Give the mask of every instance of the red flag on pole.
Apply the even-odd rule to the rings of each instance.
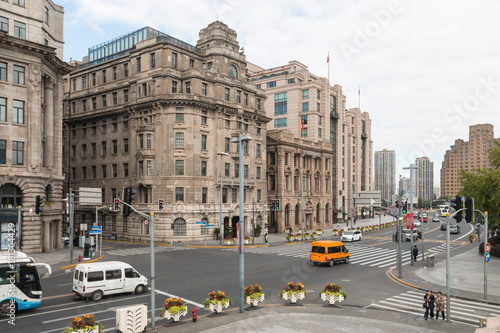
[[[327,63],[329,63],[329,53],[327,56]]]
[[[301,133],[304,129],[304,119],[302,118]]]
[[[358,95],[360,95],[360,87],[358,87]]]

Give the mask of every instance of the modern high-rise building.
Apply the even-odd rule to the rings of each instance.
[[[416,177],[415,182],[416,190],[416,194],[417,198],[422,198],[425,200],[431,200],[433,197],[434,186],[433,177],[433,162],[430,161],[428,157],[420,157],[416,158],[415,165],[417,168],[415,173]]]
[[[469,126],[469,141],[465,141],[461,139],[457,139],[451,149],[446,151],[442,165],[441,172],[441,197],[452,197],[457,195],[461,189],[460,176],[459,174],[462,169],[468,172],[481,168],[490,168],[490,162],[488,152],[489,149],[494,146],[494,142],[500,140],[494,138],[494,127],[490,124],[479,124]]]
[[[8,235],[15,232],[17,236],[17,243],[23,251],[30,253],[48,252],[63,246],[61,242],[63,214],[63,186],[64,178],[62,166],[62,122],[63,76],[71,70],[70,66],[63,62],[63,9],[50,0],[30,1],[0,1],[0,240],[0,251],[10,247]],[[38,215],[34,206],[39,195],[42,210]],[[11,229],[8,223],[12,223],[17,226]]]
[[[306,65],[294,60],[285,65],[267,69],[261,68],[254,64],[248,64],[249,76],[259,89],[263,89],[267,96],[265,107],[268,117],[273,119],[267,124],[267,128],[273,135],[268,144],[268,155],[277,154],[278,167],[272,164],[269,157],[267,166],[268,182],[272,177],[277,180],[278,186],[272,189],[268,188],[269,199],[280,199],[280,206],[286,208],[273,215],[279,231],[299,223],[298,213],[304,206],[305,224],[308,228],[331,226],[333,222],[342,221],[351,211],[351,186],[354,185],[354,193],[372,190],[372,155],[371,122],[368,112],[362,112],[357,108],[346,110],[345,99],[340,85],[331,86],[328,79],[319,77],[311,73]],[[304,202],[302,206],[301,179],[304,179]],[[275,137],[289,137],[289,140],[275,140]],[[361,207],[356,207],[355,211],[361,212]],[[287,134],[279,135],[280,130]],[[289,164],[284,163],[288,156]],[[287,177],[289,181],[289,186],[287,191]]]
[[[255,221],[261,224],[267,195],[266,166],[266,124],[269,120],[264,111],[266,96],[246,75],[246,57],[240,50],[236,32],[218,20],[200,31],[196,47],[148,27],[138,30],[91,48],[88,55],[68,77],[64,104],[65,108],[65,168],[69,188],[89,187],[99,189],[104,203],[110,205],[114,198],[122,198],[122,187],[132,187],[137,193],[132,207],[146,213],[155,212],[155,237],[161,241],[182,241],[203,239],[208,231],[199,221],[219,227],[222,183],[222,208],[223,224],[230,235],[235,234],[239,215],[239,152],[237,143],[233,142],[240,134],[251,137],[252,141],[243,141],[245,221],[250,222],[253,201],[255,201]],[[149,227],[138,214],[133,213],[128,217],[122,217],[119,211],[99,210],[97,223],[101,225],[105,238],[136,240],[149,240]],[[95,207],[77,205],[75,213],[76,225],[95,223]],[[163,199],[165,210],[158,211],[158,199]],[[248,235],[251,223],[245,223]]]
[[[381,191],[381,198],[387,202],[391,203],[393,195],[395,195],[396,183],[396,154],[394,150],[383,149],[382,151],[376,151],[374,154],[374,190],[377,190]]]

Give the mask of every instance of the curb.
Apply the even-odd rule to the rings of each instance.
[[[231,248],[237,248],[237,246],[235,245],[228,245],[222,246],[218,245],[214,246],[193,245],[187,245],[184,247],[193,248],[214,248],[218,249]],[[244,245],[245,248],[268,247],[270,246],[270,244],[264,244],[262,245]]]
[[[66,266],[61,267],[60,270],[64,270],[64,269],[76,267],[76,265],[83,263],[83,262],[79,262],[79,263]],[[103,254],[103,255],[97,258],[91,260],[85,261],[87,263],[95,262],[105,257],[105,254]]]

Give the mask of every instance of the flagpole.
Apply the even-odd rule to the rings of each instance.
[[[329,56],[329,50],[328,53],[327,59],[328,69],[328,82],[330,86],[330,71]]]
[[[360,110],[360,86],[358,86],[358,107]]]

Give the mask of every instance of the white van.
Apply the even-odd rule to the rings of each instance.
[[[75,268],[73,279],[73,291],[77,297],[84,298],[91,297],[93,301],[98,301],[105,295],[129,292],[139,294],[144,292],[149,287],[147,278],[140,274],[130,265],[123,262],[112,261],[108,262],[99,262],[78,264]]]

